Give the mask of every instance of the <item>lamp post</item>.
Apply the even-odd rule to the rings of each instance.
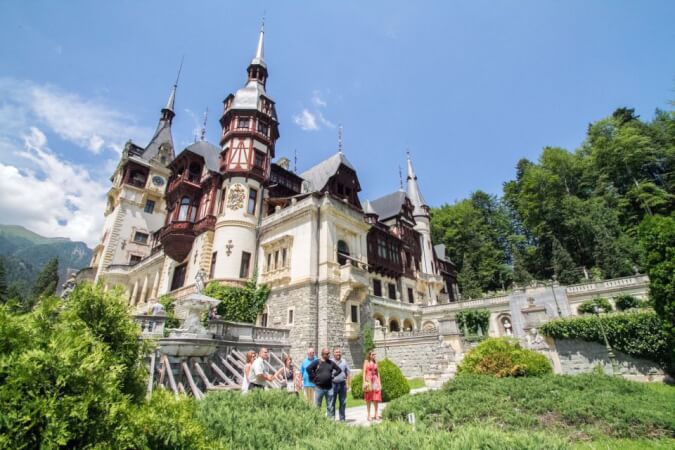
[[[560,308],[557,299],[555,291],[556,274],[555,276],[555,273],[552,277],[551,286],[553,297],[555,303],[558,316],[558,317],[562,317],[561,309]]]
[[[594,306],[593,310],[596,315],[598,319],[599,326],[604,340],[607,351],[608,357],[610,361],[612,368],[612,376],[618,376],[619,374],[617,363],[613,350],[608,341],[599,313],[600,309],[598,306]]]

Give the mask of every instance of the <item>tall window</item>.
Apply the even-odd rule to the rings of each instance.
[[[242,252],[241,264],[240,269],[240,278],[248,278],[250,262],[251,254],[247,252]]]
[[[198,208],[199,205],[197,201],[195,201],[197,200],[193,201],[191,210],[190,211],[190,215],[189,220],[190,222],[194,222],[196,218],[196,215]]]
[[[353,323],[357,323],[359,322],[358,317],[358,305],[351,305],[351,322]]]
[[[382,284],[380,280],[376,279],[374,279],[373,282],[373,292],[375,296],[380,297],[382,296]]]
[[[262,121],[258,121],[257,127],[257,131],[262,134],[267,135],[268,135],[268,131],[269,129],[268,125],[264,122]]]
[[[151,200],[146,200],[144,211],[146,213],[152,214],[154,210],[155,205],[155,201]]]
[[[345,265],[347,262],[347,258],[345,257],[350,255],[350,254],[348,246],[345,241],[341,240],[338,241],[337,250],[337,255],[338,263],[341,265]]]
[[[219,207],[219,214],[222,214],[224,210],[224,208],[226,197],[226,189],[224,186],[221,192]]]
[[[255,213],[257,198],[257,193],[258,193],[256,189],[250,188],[249,191],[249,195],[247,211],[248,213],[254,215]]]
[[[212,255],[211,263],[210,267],[209,278],[212,279],[214,278],[215,268],[217,260],[217,252],[213,252]]]
[[[391,283],[388,283],[388,297],[391,299],[396,300],[396,288],[395,284]]]
[[[414,303],[414,293],[412,288],[408,288],[407,290],[408,294],[408,299],[409,303]]]
[[[171,286],[171,290],[174,290],[183,287],[185,279],[187,264],[184,264],[179,266],[175,267],[172,280]]]
[[[261,152],[257,151],[255,151],[254,160],[254,166],[255,166],[259,168],[263,168],[264,166],[265,155]]]
[[[294,311],[293,309],[289,309],[288,312],[288,319],[287,323],[290,325],[293,324],[294,320]]]
[[[188,213],[190,204],[190,199],[186,196],[181,199],[178,217],[177,221],[186,221],[188,217]]]
[[[282,250],[282,267],[286,267],[287,261],[287,250],[288,249],[284,248]]]

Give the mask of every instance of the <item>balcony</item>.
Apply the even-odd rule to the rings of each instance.
[[[212,215],[207,215],[198,221],[194,223],[193,229],[196,236],[206,231],[214,231],[216,222],[216,217]]]
[[[160,232],[160,239],[165,254],[177,262],[183,261],[189,253],[196,235],[193,223],[188,221],[182,221],[178,222],[173,222],[163,227]]]
[[[343,303],[349,298],[361,304],[368,293],[369,282],[367,264],[345,255],[340,255],[346,259],[346,263],[340,267],[340,298]]]

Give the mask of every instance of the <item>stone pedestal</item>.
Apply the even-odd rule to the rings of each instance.
[[[206,356],[215,352],[218,343],[213,339],[213,335],[204,327],[203,322],[205,317],[211,309],[219,304],[219,300],[200,294],[195,293],[176,301],[175,307],[183,312],[184,319],[183,328],[171,329],[168,338],[161,339],[159,343],[162,352],[168,355],[179,357]]]

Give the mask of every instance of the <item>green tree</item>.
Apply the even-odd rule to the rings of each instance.
[[[223,320],[250,323],[255,323],[257,317],[263,310],[271,289],[265,284],[258,285],[255,277],[246,282],[243,287],[238,287],[221,285],[215,282],[210,282],[204,291],[204,294],[222,301],[217,307],[218,313]]]
[[[4,262],[2,258],[0,258],[0,304],[5,303],[9,300],[6,273]]]
[[[670,369],[672,373],[675,368],[675,215],[667,216],[645,217],[639,228],[639,235],[642,254],[642,262],[645,269],[650,278],[650,285],[649,290],[654,309],[662,320],[669,340],[670,356]]]
[[[561,284],[572,284],[577,282],[580,278],[575,264],[568,252],[557,239],[553,239],[553,243],[552,260],[554,273]]]
[[[41,297],[55,294],[58,286],[59,277],[58,276],[58,258],[52,258],[43,268],[33,286],[32,293],[35,301]]]

